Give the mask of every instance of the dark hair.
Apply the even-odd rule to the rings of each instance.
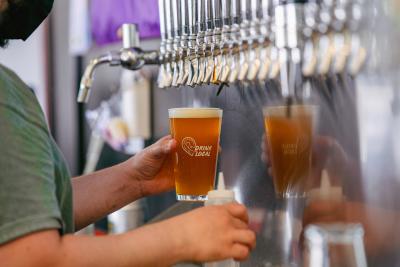
[[[4,27],[3,23],[8,21],[9,17],[13,15],[11,14],[15,11],[20,4],[21,6],[20,0],[7,0],[8,4],[6,8],[6,9],[1,12],[0,13],[0,47],[3,48],[7,47],[9,41],[8,39],[4,37],[4,31],[3,26]]]

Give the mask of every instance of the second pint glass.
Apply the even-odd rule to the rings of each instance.
[[[267,107],[264,109],[266,136],[267,136],[269,155],[271,161],[275,191],[277,196],[282,198],[301,197],[305,196],[306,186],[310,175],[311,167],[313,132],[315,125],[317,107],[312,105],[293,105],[288,110],[288,106],[277,106]]]
[[[206,200],[208,191],[213,190],[216,170],[216,165],[219,146],[219,141],[221,128],[222,110],[217,108],[176,108],[174,109],[169,109],[169,113],[171,134],[178,144],[177,146],[176,157],[174,161],[174,173],[176,188],[177,200],[186,201],[202,201]]]

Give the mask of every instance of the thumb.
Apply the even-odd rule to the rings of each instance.
[[[174,151],[176,147],[176,141],[169,135],[160,139],[155,143],[149,147],[148,148],[148,155],[153,158],[158,159],[162,158],[167,155]]]

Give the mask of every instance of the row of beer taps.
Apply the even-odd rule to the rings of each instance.
[[[363,13],[364,0],[159,0],[161,42],[159,51],[144,51],[139,46],[138,28],[133,24],[124,24],[122,28],[123,46],[119,51],[111,51],[90,61],[81,80],[77,102],[87,102],[89,98],[95,70],[100,65],[120,66],[132,70],[136,70],[147,64],[160,65],[158,79],[159,88],[213,84],[225,85],[239,82],[246,85],[254,83],[262,84],[270,80],[277,80],[280,85],[282,96],[286,98],[302,97],[304,85],[313,77],[325,77],[343,73],[354,76],[359,72],[367,56],[360,34],[364,18]]]
[[[161,33],[160,64],[158,83],[160,88],[209,84],[250,83],[255,82],[262,83],[270,79],[279,79],[283,96],[294,96],[303,79],[314,76],[345,72],[353,76],[358,73],[366,58],[366,52],[361,43],[359,30],[362,22],[362,8],[363,0],[159,0],[160,27]]]

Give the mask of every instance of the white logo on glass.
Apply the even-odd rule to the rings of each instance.
[[[191,137],[184,137],[181,144],[182,145],[182,149],[188,154],[191,156],[194,156],[195,153],[196,143],[195,139]]]
[[[198,146],[196,143],[195,139],[191,137],[185,137],[184,139],[183,137],[181,144],[182,148],[188,155],[198,157],[209,157],[211,154],[212,146],[210,145],[202,146]]]

